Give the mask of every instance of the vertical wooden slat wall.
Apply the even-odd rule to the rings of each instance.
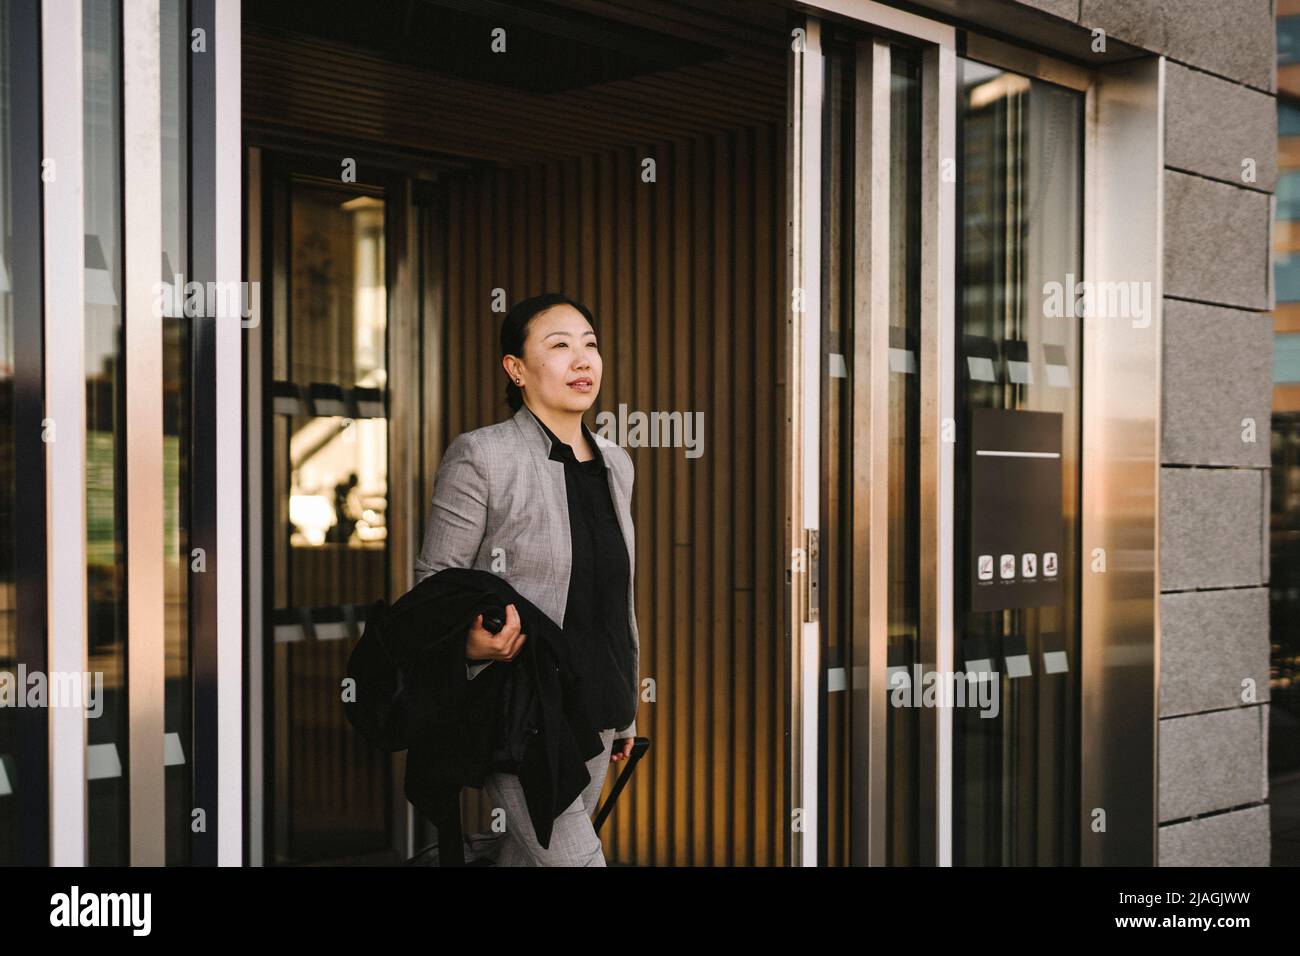
[[[442,180],[446,218],[445,434],[449,437],[508,417],[497,343],[502,313],[493,311],[493,289],[505,290],[505,306],[543,291],[563,291],[588,305],[595,315],[605,367],[601,393],[587,425],[596,428],[595,411],[703,412],[702,456],[687,460],[685,448],[628,448],[636,467],[633,507],[637,544],[636,598],[644,692],[636,720],[652,746],[602,832],[608,862],[647,865],[783,865],[786,807],[783,757],[787,678],[781,605],[784,583],[781,451],[786,286],[783,130],[767,125],[663,142],[643,148],[612,148],[534,165],[478,168]],[[486,824],[486,798],[474,791],[467,798],[467,826]],[[655,161],[655,182],[642,181],[645,159]]]

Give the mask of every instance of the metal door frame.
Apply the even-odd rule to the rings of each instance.
[[[895,36],[922,45],[922,213],[921,474],[921,649],[940,669],[952,669],[952,540],[953,446],[940,441],[943,421],[953,416],[955,187],[941,178],[939,157],[952,155],[955,142],[955,28],[869,1],[825,0],[812,5],[856,24],[874,37],[870,67],[858,69],[858,86],[859,128],[888,129],[889,87],[871,80],[889,73],[887,37]],[[816,815],[819,772],[817,711],[820,682],[817,546],[819,528],[821,321],[818,281],[821,269],[820,183],[824,77],[820,19],[805,17],[805,50],[790,57],[790,286],[795,297],[790,306],[788,420],[790,431],[788,552],[790,556],[789,621],[791,682],[789,751],[791,808],[803,810],[800,827],[790,827],[792,865],[817,865]],[[887,462],[887,429],[882,434],[880,417],[888,403],[887,344],[868,318],[887,288],[887,238],[869,212],[888,196],[888,152],[868,143],[867,187],[857,190],[855,225],[874,257],[857,268],[868,280],[855,301],[855,359],[866,356],[866,388],[854,387],[854,430],[870,421],[866,453],[854,440],[856,474],[883,475]],[[878,602],[855,603],[853,648],[866,653],[867,667],[853,666],[850,686],[856,700],[867,699],[865,744],[852,746],[850,771],[855,793],[882,796],[885,784],[885,618]],[[933,845],[937,863],[947,864],[951,853],[951,713],[940,709],[925,714],[922,801],[923,845]],[[876,527],[855,507],[853,553],[867,558],[868,581],[856,588],[859,596],[881,595],[886,567],[880,518],[885,496],[872,494],[865,506]],[[855,835],[855,862],[883,863],[885,823],[880,799],[854,809],[854,822],[867,824],[866,841]]]
[[[821,16],[859,25],[870,38],[861,42],[857,77],[858,129],[872,140],[858,151],[856,211],[858,247],[872,250],[857,263],[854,358],[860,363],[853,394],[855,499],[852,555],[869,569],[855,578],[852,644],[856,661],[849,686],[854,697],[851,754],[853,863],[885,864],[886,720],[886,616],[880,606],[886,573],[885,496],[870,491],[886,472],[889,446],[881,408],[888,402],[887,338],[869,319],[888,289],[887,230],[870,211],[888,207],[888,151],[874,140],[888,125],[888,37],[922,45],[921,430],[921,658],[948,673],[954,662],[953,554],[955,447],[941,436],[955,418],[956,184],[939,174],[943,159],[956,159],[957,55],[1084,92],[1084,275],[1141,277],[1155,286],[1149,328],[1089,317],[1084,324],[1081,556],[1113,551],[1106,573],[1084,573],[1081,585],[1081,833],[1081,863],[1153,865],[1155,852],[1158,709],[1158,516],[1164,60],[1155,56],[1094,70],[867,0],[807,0],[804,50],[790,56],[789,90],[789,304],[787,553],[790,559],[787,630],[790,641],[789,799],[792,810],[803,810],[801,827],[790,822],[790,864],[817,865],[817,833],[819,646],[816,552],[819,519],[820,421],[821,144],[824,91]],[[951,709],[934,708],[922,714],[921,840],[924,855],[940,866],[952,865],[953,726]],[[1107,809],[1112,838],[1090,829],[1096,808]],[[1132,722],[1135,707],[1150,720]]]

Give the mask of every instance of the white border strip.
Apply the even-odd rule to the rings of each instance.
[[[46,431],[53,425],[55,438],[46,442],[48,665],[51,672],[83,674],[87,668],[86,508],[85,503],[84,235],[82,15],[81,0],[42,0],[42,123],[43,157],[54,176],[43,185]],[[85,866],[87,859],[87,734],[84,708],[50,707],[49,714],[50,802],[50,865]]]
[[[217,594],[218,762],[218,866],[241,866],[243,859],[243,707],[242,532],[243,509],[242,428],[243,411],[241,334],[242,318],[236,305],[233,315],[216,317]],[[216,135],[215,180],[216,256],[215,281],[238,284],[242,279],[242,145],[240,48],[241,15],[239,3],[216,2],[211,48],[215,62]],[[227,299],[240,304],[244,296],[233,296]]]

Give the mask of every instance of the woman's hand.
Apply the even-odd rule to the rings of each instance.
[[[506,608],[506,620],[504,626],[496,635],[482,626],[482,614],[478,615],[473,625],[468,629],[465,650],[466,658],[472,660],[487,660],[510,661],[519,651],[527,636],[521,631],[521,621],[514,604],[508,604]]]
[[[633,737],[614,740],[611,746],[611,762],[617,762],[621,760],[625,760],[630,757],[635,741]]]

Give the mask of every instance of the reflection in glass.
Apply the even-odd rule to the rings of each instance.
[[[961,865],[1053,865],[1077,863],[1079,851],[1079,569],[1078,564],[1081,425],[1081,322],[1047,305],[1049,283],[1073,296],[1072,283],[1081,279],[1082,95],[1071,91],[964,59],[959,61],[958,290],[958,449],[970,448],[970,413],[976,407],[1054,412],[1062,415],[1062,547],[1059,559],[1065,597],[1061,606],[969,612],[970,480],[967,455],[957,454],[955,573],[956,670],[979,670],[978,661],[991,660],[999,703],[997,717],[983,717],[977,707],[954,708],[954,863]]]
[[[14,354],[14,306],[9,243],[13,232],[11,193],[13,187],[10,82],[9,45],[11,41],[8,0],[0,0],[0,672],[15,673],[18,653],[15,616],[16,595],[14,511],[15,505]],[[20,822],[15,791],[19,784],[14,756],[16,752],[17,710],[0,706],[0,865],[13,865],[19,862],[18,829]]]
[[[188,560],[189,405],[187,395],[190,379],[190,324],[180,316],[163,317],[164,567],[165,609],[165,695],[166,865],[187,865],[191,862],[190,828],[193,803],[192,751],[192,664],[189,651]],[[187,231],[188,192],[187,161],[187,74],[188,50],[187,3],[183,0],[161,0],[160,11],[162,177],[163,250],[162,281],[175,284],[177,275],[188,278]]]
[[[1300,254],[1300,106],[1295,101],[1278,97],[1278,165],[1276,220],[1273,244],[1273,273],[1276,304],[1273,311],[1274,345],[1271,445],[1271,472],[1269,560],[1270,636],[1270,680],[1268,702],[1267,752],[1272,866],[1300,866]],[[1279,64],[1294,63],[1298,56],[1295,41],[1300,18],[1279,16]]]
[[[828,676],[819,696],[819,734],[826,748],[818,787],[824,812],[819,813],[819,865],[844,865],[850,861],[851,787],[850,755],[851,733],[851,699],[842,684],[835,691],[830,688],[831,675],[847,673],[852,650],[853,436],[852,412],[853,350],[853,250],[855,61],[853,37],[838,38],[830,29],[823,35],[827,112],[824,127],[823,220],[825,224],[821,296],[823,301],[822,346],[821,534],[819,551],[822,611],[820,627],[822,672]]]
[[[387,306],[385,256],[385,204],[381,197],[296,179],[278,188],[289,190],[287,248],[276,251],[288,278],[288,315],[275,315],[273,355],[276,400],[270,427],[275,488],[272,550],[274,554],[273,613],[268,635],[273,649],[271,806],[273,863],[295,863],[337,859],[387,849],[390,785],[388,756],[368,747],[345,721],[337,690],[367,604],[388,595],[388,423],[385,415]]]
[[[1273,397],[1272,435],[1270,570],[1270,659],[1268,759],[1272,829],[1272,866],[1300,866],[1300,845],[1294,823],[1300,795],[1300,628],[1296,627],[1300,617],[1300,400],[1300,377],[1292,373],[1284,377],[1278,375]]]
[[[827,52],[824,195],[822,423],[821,620],[823,670],[827,677],[822,697],[825,755],[823,832],[819,844],[828,848],[824,864],[844,864],[851,860],[849,824],[868,795],[851,791],[851,747],[863,754],[867,742],[851,739],[853,695],[846,692],[847,675],[867,662],[852,659],[854,619],[866,613],[853,605],[855,576],[868,573],[853,564],[853,535],[867,533],[866,501],[854,500],[854,377],[869,375],[854,362],[855,339],[866,331],[855,328],[857,302],[867,291],[855,288],[857,258],[869,252],[855,247],[857,206],[856,162],[867,145],[855,136],[857,97],[871,92],[856,87],[856,35],[822,37]],[[919,416],[921,79],[919,54],[902,47],[890,47],[889,314],[869,318],[889,325],[887,553],[873,558],[887,563],[887,679],[897,673],[910,680],[910,664],[919,660]],[[917,861],[921,725],[917,708],[886,707],[886,859],[895,865]]]
[[[889,463],[888,542],[888,638],[886,687],[889,694],[913,679],[912,665],[919,663],[920,566],[919,562],[920,480],[919,470],[920,332],[921,95],[920,62],[918,54],[896,47],[891,52],[890,160]],[[887,706],[887,858],[890,865],[914,865],[920,862],[918,812],[920,801],[921,720],[919,708]]]
[[[88,625],[88,665],[91,673],[103,673],[103,713],[88,722],[88,860],[93,865],[124,865],[128,859],[126,764],[127,757],[126,652],[124,553],[124,468],[122,315],[121,94],[120,7],[111,0],[83,0],[84,108],[85,318],[85,365],[87,381],[86,466]]]

